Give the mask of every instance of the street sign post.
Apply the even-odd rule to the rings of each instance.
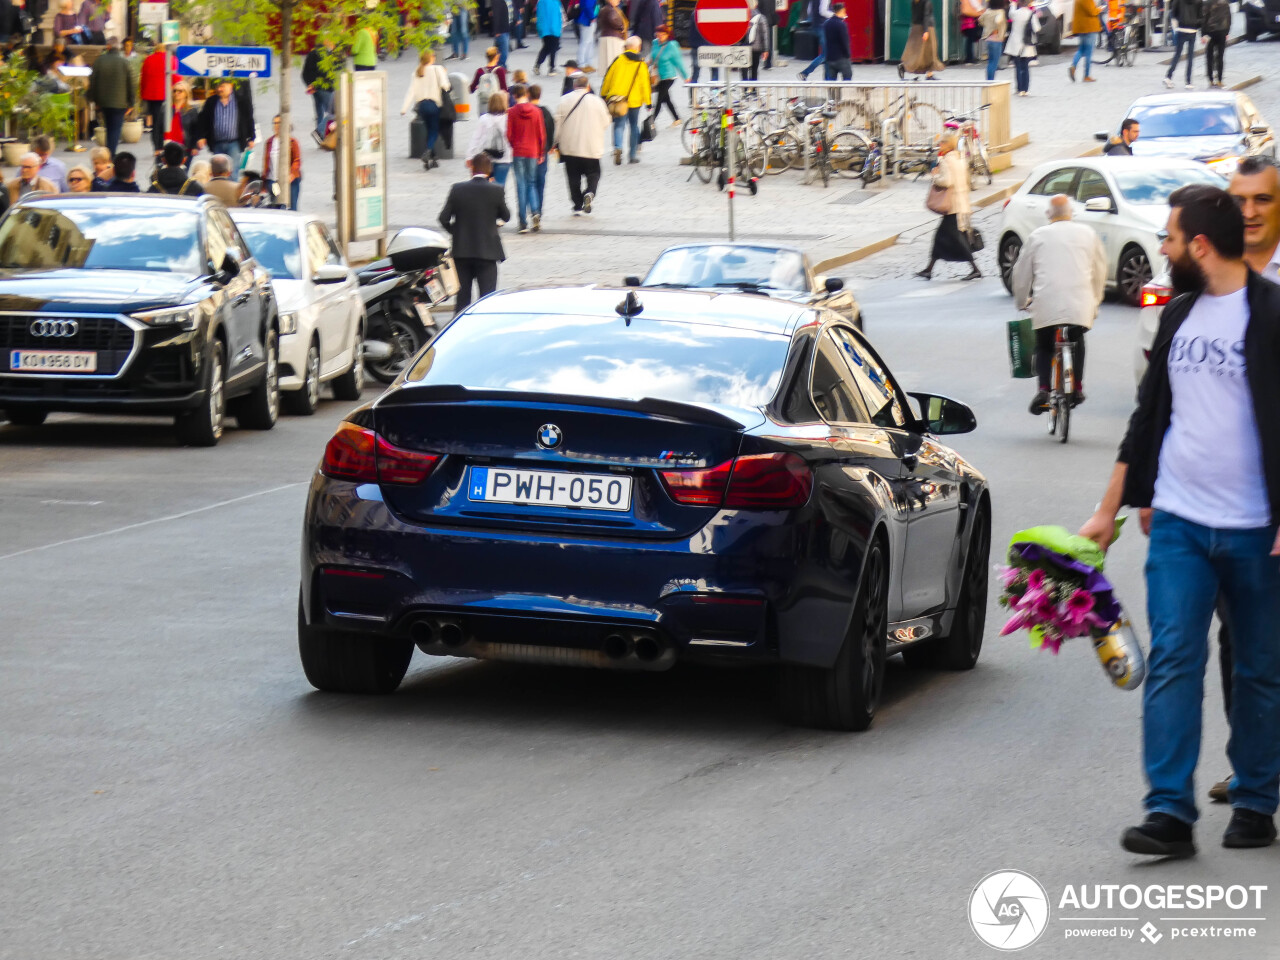
[[[747,33],[750,17],[749,0],[697,0],[694,12],[695,25],[704,40],[710,45],[729,46],[739,43]]]
[[[177,47],[178,73],[185,76],[212,77],[220,76],[250,78],[263,78],[272,76],[272,50],[267,47],[199,46],[190,45]]]
[[[697,63],[699,67],[705,67],[729,69],[749,69],[751,64],[751,48],[744,46],[704,46],[697,49]]]

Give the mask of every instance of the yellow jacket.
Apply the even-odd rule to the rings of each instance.
[[[601,86],[601,96],[607,100],[612,97],[628,97],[628,107],[635,108],[649,104],[652,99],[648,65],[637,53],[625,52],[610,65]]]
[[[1102,9],[1096,0],[1075,0],[1071,24],[1073,34],[1096,33],[1100,32],[1101,28],[1099,19]]]

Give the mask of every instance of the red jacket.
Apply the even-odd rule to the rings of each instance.
[[[161,101],[165,100],[165,72],[164,55],[159,49],[145,57],[141,66],[140,77],[140,96],[141,100]],[[169,55],[169,67],[172,78],[176,79],[178,64],[175,56]]]
[[[546,129],[540,109],[531,103],[526,102],[517,104],[509,109],[507,116],[507,138],[511,145],[513,157],[532,157],[540,160],[546,155]]]

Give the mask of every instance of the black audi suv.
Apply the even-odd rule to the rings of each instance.
[[[51,411],[175,415],[179,440],[190,445],[212,446],[220,439],[227,411],[245,428],[271,429],[278,413],[278,313],[267,273],[259,267],[222,204],[208,197],[69,195],[31,197],[10,208],[0,223],[0,408],[14,425],[39,426]]]

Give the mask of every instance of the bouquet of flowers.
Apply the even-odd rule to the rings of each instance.
[[[1145,677],[1145,664],[1140,647],[1103,571],[1104,552],[1092,541],[1055,526],[1039,526],[1016,533],[1011,540],[1008,556],[1009,566],[1000,569],[1004,590],[998,602],[1013,613],[1001,631],[1001,637],[1025,629],[1030,632],[1031,646],[1057,654],[1064,639],[1090,636],[1101,663],[1116,686],[1134,690]]]

